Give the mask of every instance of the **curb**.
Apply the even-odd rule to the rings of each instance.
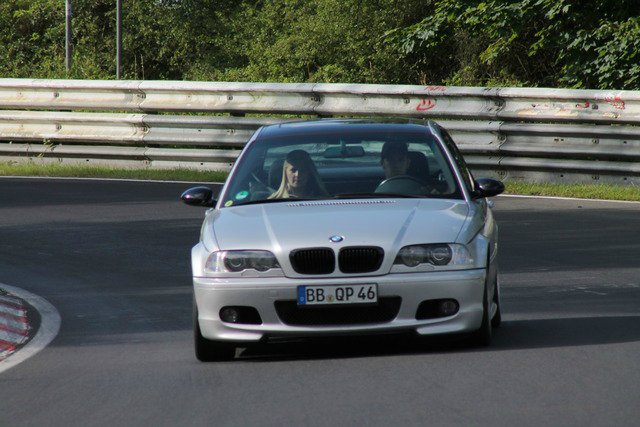
[[[30,338],[30,330],[32,329],[27,317],[27,310],[22,300],[8,293],[0,288],[0,361],[4,360],[16,351],[20,347],[28,342]]]
[[[0,373],[15,366],[41,351],[56,337],[60,329],[61,319],[56,308],[43,298],[19,288],[0,283]],[[40,322],[36,332],[33,325],[29,323],[27,312],[31,307],[37,311],[40,316]]]

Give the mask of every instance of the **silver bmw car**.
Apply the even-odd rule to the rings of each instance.
[[[465,332],[475,344],[489,345],[493,328],[500,324],[500,294],[497,270],[498,228],[486,198],[500,194],[505,188],[499,180],[474,178],[449,134],[435,122],[388,120],[318,120],[266,126],[256,131],[240,155],[219,194],[206,187],[191,187],[181,197],[186,204],[207,207],[199,243],[192,250],[195,353],[201,361],[233,359],[237,348],[276,338],[413,332],[419,336]]]

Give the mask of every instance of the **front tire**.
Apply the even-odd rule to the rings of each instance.
[[[235,356],[236,345],[224,342],[210,340],[205,338],[202,336],[199,324],[197,307],[194,300],[193,305],[193,320],[194,342],[195,355],[198,360],[203,362],[216,361],[223,361],[232,360]]]
[[[476,331],[472,333],[471,339],[471,343],[477,346],[486,347],[490,345],[492,338],[492,332],[493,322],[490,318],[490,306],[488,294],[488,285],[489,284],[485,283],[483,295],[483,315],[481,324],[480,328]]]
[[[495,313],[491,321],[492,327],[494,328],[498,328],[501,324],[502,319],[501,318],[501,307],[499,289],[498,283],[498,279],[496,279],[493,301],[496,305],[497,308]]]

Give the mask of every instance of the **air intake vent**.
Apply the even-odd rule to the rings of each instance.
[[[346,273],[364,273],[376,271],[380,268],[384,257],[384,250],[379,247],[345,247],[340,250],[339,255],[339,267],[341,272]]]
[[[328,274],[332,273],[335,269],[335,254],[331,248],[307,248],[303,249],[297,249],[290,252],[290,261],[293,268],[297,273],[313,275]]]
[[[378,324],[390,322],[397,317],[401,304],[401,297],[380,297],[378,304],[370,305],[319,306],[299,307],[295,300],[275,301],[275,306],[278,316],[282,322],[288,325],[299,326],[327,326],[373,324]]]

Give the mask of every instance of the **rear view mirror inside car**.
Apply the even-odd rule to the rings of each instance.
[[[334,158],[357,157],[363,157],[365,154],[365,149],[361,146],[350,146],[343,145],[339,146],[329,147],[324,151],[323,158]]]

